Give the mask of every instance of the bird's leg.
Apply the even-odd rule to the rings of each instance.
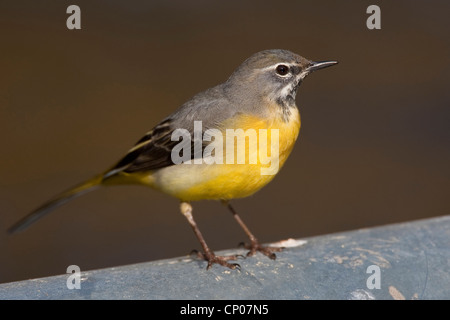
[[[225,267],[232,269],[240,269],[240,264],[233,264],[226,262],[229,260],[235,260],[239,257],[237,255],[227,256],[216,256],[213,251],[209,248],[200,231],[192,215],[192,206],[186,202],[181,202],[180,208],[182,213],[187,219],[193,230],[201,245],[203,249],[202,253],[198,252],[199,256],[208,262],[207,270],[211,268],[213,264],[217,263]]]
[[[273,252],[279,252],[283,250],[283,248],[277,247],[270,247],[262,246],[257,239],[251,232],[234,209],[229,203],[228,201],[222,201],[223,204],[227,206],[230,211],[232,212],[233,216],[238,223],[250,239],[250,244],[244,244],[244,248],[251,250],[247,254],[247,256],[252,256],[258,251],[262,253],[271,259],[275,260],[277,255]]]

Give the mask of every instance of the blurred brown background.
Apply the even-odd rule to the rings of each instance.
[[[184,217],[178,212],[178,201],[150,189],[130,186],[102,189],[63,206],[25,232],[9,237],[5,231],[10,225],[55,194],[105,169],[119,159],[146,131],[196,93],[224,81],[241,62],[256,51],[272,48],[288,49],[314,60],[336,59],[340,62],[338,66],[312,74],[301,86],[297,100],[303,118],[300,138],[288,162],[273,182],[254,196],[233,203],[251,229],[264,243],[293,237],[298,238],[448,214],[450,183],[450,93],[448,88],[450,77],[450,5],[449,1],[396,2],[366,1],[221,1],[1,1],[0,6],[0,213],[0,283],[64,273],[68,265],[75,264],[86,270],[186,255],[199,245]],[[234,247],[246,237],[224,207],[214,202],[201,202],[194,205],[195,217],[210,246],[216,250]],[[366,8],[371,4],[380,4],[382,29],[371,31],[366,28]],[[66,8],[71,4],[80,5],[82,30],[69,31],[66,27]]]

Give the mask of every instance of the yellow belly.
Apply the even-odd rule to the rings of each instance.
[[[285,121],[280,116],[275,116],[268,120],[262,120],[252,116],[242,116],[237,119],[222,124],[221,128],[225,138],[225,129],[254,129],[257,133],[261,129],[267,130],[268,136],[266,141],[270,142],[272,129],[278,129],[278,154],[274,153],[273,145],[269,143],[269,150],[266,154],[270,157],[261,160],[259,147],[262,145],[260,139],[252,143],[249,138],[245,146],[245,164],[238,164],[235,156],[233,165],[226,161],[226,151],[223,151],[223,164],[216,163],[212,164],[183,164],[167,167],[156,171],[150,174],[139,177],[139,181],[183,201],[190,201],[210,199],[217,199],[226,200],[245,197],[254,193],[270,182],[281,168],[292,150],[300,130],[300,116],[297,108],[292,108],[289,118]],[[277,169],[270,172],[269,168],[274,167],[275,159],[271,156],[278,156]],[[254,152],[258,152],[256,163],[250,163],[250,159],[255,159]]]

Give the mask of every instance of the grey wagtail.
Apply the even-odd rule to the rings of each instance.
[[[262,169],[267,169],[272,163],[276,163],[276,169],[281,168],[291,151],[298,136],[300,128],[300,116],[295,101],[297,90],[304,78],[313,71],[334,65],[336,61],[313,62],[289,51],[277,49],[261,51],[251,56],[240,65],[225,82],[196,95],[142,137],[117,164],[105,172],[62,193],[45,203],[8,229],[12,233],[23,230],[57,207],[81,195],[103,186],[127,184],[135,184],[148,186],[179,199],[181,212],[186,217],[202,247],[203,252],[198,254],[208,262],[207,269],[216,263],[232,269],[239,268],[239,264],[230,264],[228,260],[235,260],[238,256],[216,256],[206,243],[193,217],[191,202],[204,199],[219,200],[229,208],[238,223],[249,237],[250,241],[245,247],[250,250],[246,256],[251,256],[258,251],[272,259],[276,258],[275,252],[281,249],[261,245],[229,203],[231,199],[250,196],[274,179],[277,170],[263,174]],[[236,158],[234,140],[244,141],[244,153],[239,162]],[[183,161],[174,161],[175,148],[182,153]],[[233,148],[229,148],[228,133],[233,132],[232,141]],[[227,136],[227,148],[224,147],[220,134]],[[200,136],[195,131],[195,124],[201,124]],[[194,138],[186,142],[180,147],[181,138]],[[263,132],[267,134],[256,136],[248,133]],[[187,133],[187,137],[179,134],[174,136],[175,132]],[[204,157],[206,150],[210,152],[208,160]],[[265,141],[268,137],[271,142],[269,147]],[[261,153],[263,147],[270,148]],[[263,161],[262,155],[268,156]],[[202,141],[198,144],[199,136]]]

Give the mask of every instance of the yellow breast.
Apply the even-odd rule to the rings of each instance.
[[[215,155],[222,157],[223,163],[205,164],[180,164],[158,170],[147,177],[148,183],[153,187],[184,201],[190,201],[208,199],[228,199],[245,197],[254,193],[271,181],[282,166],[291,152],[300,130],[300,116],[297,108],[291,108],[289,113],[283,117],[278,108],[274,109],[274,114],[268,119],[263,119],[250,115],[242,115],[229,120],[221,124],[220,128],[223,136],[227,137],[227,130],[234,130],[236,143],[239,138],[243,138],[245,142],[245,159],[241,158],[239,163],[238,155],[235,148],[232,158],[224,137],[223,148],[216,148]],[[257,139],[251,139],[248,134],[254,130],[257,134]],[[265,131],[267,144],[264,143],[264,134],[260,134]],[[235,162],[226,161],[233,158]],[[243,129],[236,133],[237,129]],[[274,143],[276,136],[278,141]]]

